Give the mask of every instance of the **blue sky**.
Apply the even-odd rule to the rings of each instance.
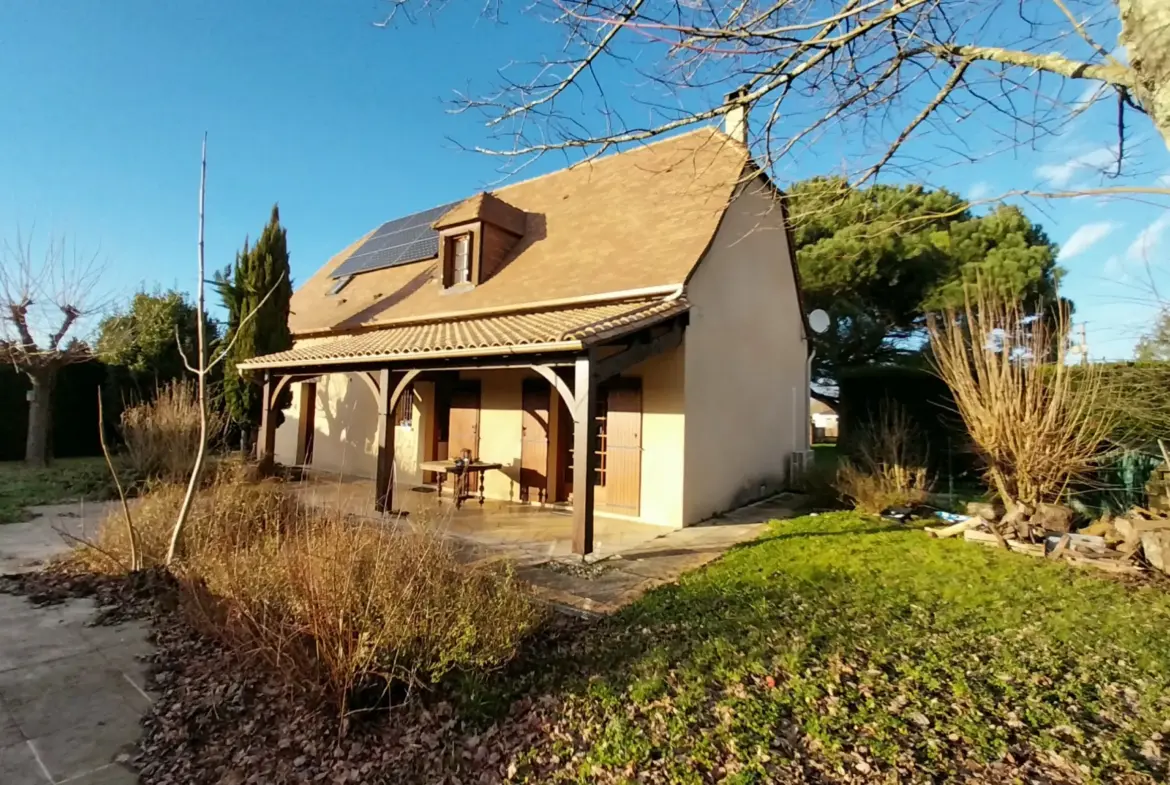
[[[112,4],[0,0],[0,239],[35,226],[38,238],[64,233],[82,249],[100,250],[108,265],[102,288],[125,295],[140,287],[193,289],[199,142],[204,129],[210,133],[206,256],[213,269],[227,265],[247,234],[256,235],[278,200],[289,234],[294,280],[303,280],[339,249],[387,218],[458,198],[499,181],[498,160],[457,149],[486,141],[481,118],[448,112],[455,91],[486,87],[498,67],[556,44],[548,27],[513,14],[503,27],[476,20],[477,3],[450,10],[439,20],[385,31],[373,25],[387,10],[378,0],[218,3],[130,0]],[[1151,311],[1138,280],[1147,260],[1164,270],[1170,253],[1170,218],[1164,208],[1137,202],[1083,198],[1027,206],[1030,213],[1065,250],[1066,294],[1075,300],[1094,356],[1126,357]],[[1109,158],[1111,103],[1092,106],[1068,131],[1040,147],[934,173],[931,180],[979,198],[1031,186],[1072,187],[1100,183],[1099,165]],[[1170,173],[1170,157],[1150,126],[1134,126],[1141,173],[1136,181],[1150,183]],[[776,175],[781,183],[816,173],[828,156],[793,161]],[[562,164],[549,158],[524,172],[527,177]],[[916,144],[928,152],[929,135]]]

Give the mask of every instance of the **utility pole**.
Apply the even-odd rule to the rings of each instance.
[[[1085,366],[1088,362],[1086,327],[1084,321],[1079,325],[1080,341],[1080,350],[1081,364]]]

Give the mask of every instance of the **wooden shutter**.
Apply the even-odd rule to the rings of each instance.
[[[640,510],[640,484],[642,449],[641,439],[642,419],[641,379],[616,379],[610,384],[606,398],[604,502],[605,508],[611,511],[629,515],[638,515]]]
[[[448,457],[453,459],[459,457],[463,449],[469,450],[472,458],[478,458],[478,452],[480,405],[480,386],[478,381],[462,381],[452,390],[449,420],[449,434]]]
[[[523,393],[521,449],[520,497],[523,502],[546,502],[548,461],[550,403],[552,390],[548,382],[542,379],[524,380]]]

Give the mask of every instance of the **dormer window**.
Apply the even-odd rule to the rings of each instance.
[[[452,239],[452,284],[460,284],[471,283],[471,234],[462,234]]]

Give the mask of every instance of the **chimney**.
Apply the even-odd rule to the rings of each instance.
[[[747,116],[748,106],[744,99],[747,93],[747,88],[742,87],[725,96],[724,131],[729,136],[747,146],[748,136]]]

